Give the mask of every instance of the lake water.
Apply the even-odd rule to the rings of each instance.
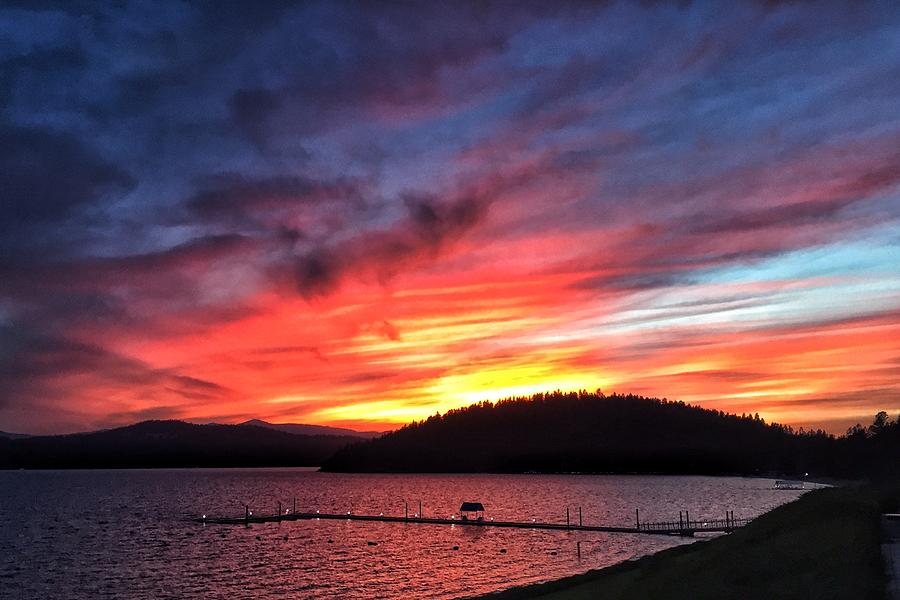
[[[754,517],[796,497],[802,492],[772,490],[772,479],[688,477],[554,475],[368,475],[329,474],[300,469],[227,470],[17,471],[0,473],[0,598],[228,598],[457,598],[584,572],[688,542],[679,538],[642,535],[338,521],[302,521],[239,526],[203,525],[189,521],[201,514],[242,516],[245,502],[258,514],[275,513],[279,501],[303,511],[403,514],[405,500],[414,514],[421,499],[425,516],[454,515],[462,500],[481,501],[494,519],[565,522],[566,506],[577,523],[577,507],[582,507],[584,524],[631,525],[638,507],[643,521],[677,519],[679,510],[689,510],[692,518],[723,518],[726,510],[734,510],[736,517]],[[582,558],[575,553],[578,540],[582,541]]]

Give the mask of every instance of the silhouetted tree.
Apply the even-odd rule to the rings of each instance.
[[[877,435],[883,431],[890,423],[888,415],[886,411],[880,411],[876,415],[872,425],[869,428],[869,433],[872,435]]]
[[[675,402],[629,395],[555,391],[526,398],[511,398],[494,403],[484,402],[431,417],[374,440],[355,444],[336,453],[322,468],[333,471],[454,472],[556,472],[746,474],[804,474],[849,477],[865,474],[888,474],[900,452],[896,434],[900,428],[877,416],[870,430],[858,424],[840,439],[819,430],[795,433],[791,427],[766,423],[758,414],[737,416]]]
[[[867,429],[858,423],[847,429],[846,437],[851,438],[863,438],[867,437]]]

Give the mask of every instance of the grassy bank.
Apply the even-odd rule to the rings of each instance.
[[[879,521],[881,493],[868,487],[826,489],[807,493],[798,500],[774,510],[733,534],[708,541],[667,550],[648,557],[582,575],[538,585],[523,587],[487,596],[493,600],[510,600],[524,598],[616,600],[664,598],[697,600],[731,598],[751,599],[794,598],[841,599],[885,599],[885,578],[879,547]]]

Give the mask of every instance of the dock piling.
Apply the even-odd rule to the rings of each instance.
[[[581,541],[577,541],[576,547],[577,549],[577,555],[580,560],[581,556]]]
[[[445,518],[413,516],[408,515],[408,501],[405,505],[406,514],[402,516],[392,516],[383,514],[356,514],[352,509],[341,513],[297,512],[285,511],[283,503],[278,501],[278,514],[267,513],[255,516],[246,503],[244,516],[218,517],[204,514],[196,520],[206,525],[217,524],[244,525],[248,527],[252,524],[285,521],[337,519],[351,521],[368,521],[446,525],[464,525],[478,527],[500,527],[526,529],[539,529],[563,531],[594,531],[616,533],[694,536],[697,532],[710,533],[729,533],[753,520],[748,518],[736,519],[732,511],[726,511],[726,518],[691,521],[689,511],[679,512],[679,521],[641,522],[639,509],[635,509],[635,523],[629,526],[614,526],[597,524],[583,525],[582,510],[579,510],[579,521],[577,525],[572,520],[571,507],[567,507],[567,523],[555,522],[520,521],[484,520],[475,519],[457,520],[454,515]]]

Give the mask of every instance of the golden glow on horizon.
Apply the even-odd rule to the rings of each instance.
[[[516,396],[526,396],[541,392],[558,389],[568,391],[584,389],[593,391],[604,387],[610,382],[595,374],[582,372],[555,372],[551,367],[534,364],[488,369],[443,377],[426,391],[445,400],[445,404],[460,406],[486,400],[495,400]]]
[[[900,322],[888,317],[866,318],[816,327],[735,329],[727,324],[690,330],[677,321],[647,330],[605,332],[606,306],[602,303],[592,310],[542,281],[538,285],[518,284],[455,286],[460,295],[447,294],[445,288],[414,288],[388,296],[356,293],[355,302],[336,311],[333,302],[278,301],[261,316],[251,316],[199,336],[159,342],[137,341],[132,349],[135,355],[154,356],[160,367],[193,359],[196,376],[218,382],[223,388],[243,392],[220,409],[235,421],[254,416],[280,422],[292,421],[383,429],[476,402],[562,389],[634,393],[676,399],[733,412],[758,412],[769,419],[798,424],[855,419],[873,403],[843,392],[875,387],[890,388],[888,367],[897,356],[893,339],[900,339]],[[504,297],[511,288],[516,290],[515,298]]]

